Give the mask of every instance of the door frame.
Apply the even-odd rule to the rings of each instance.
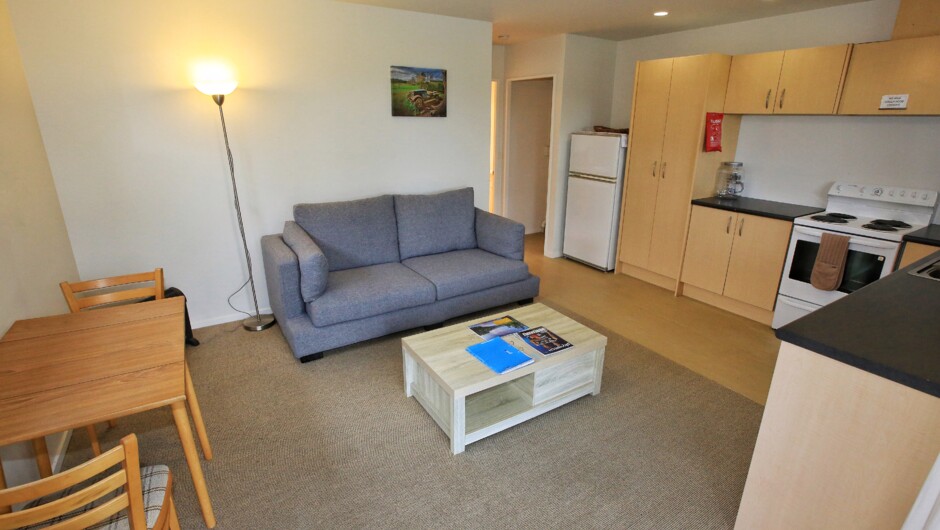
[[[550,222],[549,218],[556,215],[549,202],[552,186],[556,184],[553,176],[557,159],[555,151],[556,137],[555,130],[557,125],[555,117],[556,98],[558,94],[557,77],[553,74],[528,76],[507,78],[505,82],[505,109],[503,129],[503,149],[502,170],[497,187],[500,196],[494,202],[497,214],[504,216],[507,208],[507,181],[509,176],[508,167],[508,162],[510,158],[510,131],[512,116],[511,109],[512,99],[511,95],[513,83],[518,81],[551,80],[552,84],[552,93],[550,113],[549,154],[547,182],[549,191],[545,196],[546,206],[546,231]]]

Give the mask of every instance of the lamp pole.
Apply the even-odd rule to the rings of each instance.
[[[218,105],[229,166],[234,197],[234,203],[239,227],[245,253],[248,270],[250,287],[254,305],[255,315],[246,319],[242,323],[245,330],[252,331],[261,331],[270,327],[276,322],[272,314],[262,315],[259,309],[253,276],[252,262],[247,242],[240,205],[236,182],[233,157],[229,143],[223,109],[225,94],[215,94],[211,96],[217,105]]]

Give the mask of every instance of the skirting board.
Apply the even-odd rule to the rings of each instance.
[[[192,322],[192,328],[197,329],[232,322],[241,321],[249,317],[244,314],[237,312]],[[263,314],[271,314],[271,307],[262,307],[259,311]]]
[[[773,319],[773,312],[760,308],[720,295],[705,290],[695,286],[683,283],[680,288],[680,294],[718,308],[758,322],[769,326]]]
[[[671,291],[675,290],[676,280],[623,262],[620,262],[617,272],[636,278],[640,280]]]

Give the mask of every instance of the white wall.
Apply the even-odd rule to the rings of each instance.
[[[795,116],[748,116],[743,121],[736,158],[745,162],[745,196],[825,207],[827,191],[834,180],[867,184],[884,184],[940,191],[940,117],[873,116],[869,117]],[[934,222],[940,221],[940,213],[936,213]]]
[[[525,233],[530,234],[542,231],[546,217],[551,139],[553,84],[552,78],[513,81],[509,86],[511,106],[508,124],[507,173],[512,176],[506,183],[505,216],[525,225]]]
[[[611,93],[616,42],[573,35],[559,35],[506,47],[505,79],[552,76],[555,82],[551,158],[549,164],[551,176],[548,185],[547,219],[544,251],[546,256],[557,257],[562,255],[564,221],[564,209],[570,133],[583,130],[597,124],[606,124],[610,121]]]
[[[550,183],[548,223],[546,227],[546,255],[556,257],[562,255],[567,183],[567,173],[570,150],[570,133],[591,129],[595,125],[610,126],[610,111],[612,100],[612,87],[617,45],[612,41],[566,34],[563,83],[561,98],[562,104],[560,111],[559,140],[557,147],[558,159],[554,181]]]
[[[58,285],[62,281],[76,281],[78,273],[41,137],[18,49],[14,38],[6,0],[0,0],[0,127],[0,257],[0,337],[17,320],[69,312]],[[0,448],[0,458],[8,485],[20,484],[39,478],[30,443],[21,443]],[[47,441],[55,465],[59,464],[68,439],[66,433],[49,436]]]
[[[749,116],[744,116],[735,157],[746,165],[745,196],[824,207],[828,188],[834,180],[872,184],[884,184],[940,190],[940,117]],[[854,42],[865,42],[890,39],[899,0],[873,0],[860,3],[715,27],[619,42],[617,46],[617,62],[613,94],[612,112],[616,126],[629,126],[635,61],[640,60],[714,52],[736,54]]]
[[[504,164],[504,141],[505,131],[503,126],[505,117],[506,82],[505,78],[506,46],[494,45],[492,49],[492,80],[495,84],[495,93],[491,99],[493,107],[492,112],[491,134],[492,138],[491,154],[493,161],[493,174],[491,179],[490,196],[491,212],[501,215],[503,206],[503,193],[502,195]]]
[[[267,306],[259,236],[280,231],[294,203],[349,199],[385,193],[420,193],[472,185],[478,207],[487,207],[491,60],[491,27],[489,23],[320,0],[166,1],[162,2],[11,0],[11,13],[46,147],[81,276],[90,278],[164,266],[168,284],[185,290],[196,326],[239,318],[226,306],[226,299],[247,277],[236,221],[216,105],[193,88],[188,70],[195,58],[225,58],[237,67],[240,86],[224,103],[261,305]],[[391,118],[389,70],[391,64],[448,69],[448,116],[444,118]],[[233,299],[240,308],[251,307],[247,292]]]

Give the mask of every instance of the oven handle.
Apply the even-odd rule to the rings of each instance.
[[[849,242],[869,247],[893,250],[897,248],[897,244],[876,241],[867,239],[863,240],[856,238],[850,237]],[[795,226],[793,231],[809,236],[821,238],[823,231],[810,229],[802,227]]]

